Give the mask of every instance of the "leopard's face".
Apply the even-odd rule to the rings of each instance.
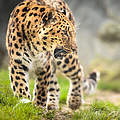
[[[46,49],[47,48],[49,49],[47,50],[51,52],[51,54],[55,54],[57,49],[61,49],[61,53],[60,50],[59,53],[65,54],[73,52],[75,49],[76,51],[75,30],[73,25],[64,14],[60,13],[61,12],[51,10],[51,11],[46,14],[46,21],[45,19],[46,23],[44,25],[44,30],[38,35],[39,37],[39,39],[41,39],[41,35],[42,35],[42,39],[45,40],[43,45]],[[45,43],[46,42],[48,43]]]

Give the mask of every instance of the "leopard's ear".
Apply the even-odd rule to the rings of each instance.
[[[56,17],[55,12],[56,12],[55,9],[48,8],[50,7],[48,5],[46,8],[46,12],[47,14],[42,17],[42,19],[44,26],[46,26],[50,24],[56,24],[54,23],[58,21]]]
[[[37,2],[37,4],[43,5],[47,4],[45,2],[45,0],[27,0],[33,2]]]
[[[74,25],[75,23],[74,17],[73,18],[72,11],[69,9],[69,7],[66,2],[64,2],[64,0],[36,0],[36,1],[38,1],[38,3],[41,3],[44,2],[46,5],[49,5],[50,7],[56,9],[58,12],[62,13],[64,15],[69,19],[69,20]],[[35,1],[35,0],[34,0]]]

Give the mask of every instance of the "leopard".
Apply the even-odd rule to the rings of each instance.
[[[56,74],[56,70],[58,70],[68,78],[70,82],[69,92],[67,98],[67,106],[73,110],[79,109],[83,102],[83,92],[85,91],[89,93],[93,92],[97,86],[99,73],[98,71],[93,71],[86,79],[84,76],[83,68],[79,60],[78,53],[78,49],[76,40],[76,36],[75,21],[71,11],[66,2],[62,0],[23,0],[15,7],[10,15],[7,31],[6,38],[6,45],[8,53],[9,59],[9,75],[11,83],[11,87],[13,91],[14,95],[18,97],[18,99],[24,99],[32,101],[34,105],[50,110],[59,109],[60,88],[57,79]],[[30,90],[29,85],[29,79],[30,75],[34,76],[35,82],[33,93],[33,98],[31,98]]]

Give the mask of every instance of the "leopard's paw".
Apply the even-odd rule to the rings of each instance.
[[[47,110],[54,110],[58,109],[58,106],[54,104],[48,104],[47,106]]]
[[[74,96],[70,96],[68,99],[67,103],[68,107],[72,109],[73,110],[79,109],[79,108],[83,103],[84,105],[84,100],[80,97],[82,96],[77,95],[79,96],[76,95]]]

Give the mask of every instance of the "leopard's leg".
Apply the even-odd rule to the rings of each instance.
[[[39,73],[37,73],[37,77],[35,85],[35,88],[33,94],[34,98],[33,96],[33,103],[40,106],[44,108],[46,107],[48,110],[53,109],[54,109],[58,108],[59,96],[59,89],[56,78],[55,74],[56,70],[50,69],[52,68],[51,64],[47,64],[47,66]]]
[[[48,90],[47,91],[48,83],[48,79],[50,79],[46,77],[47,75],[45,71],[43,71],[39,74],[41,75],[38,75],[36,81],[35,82],[35,86],[33,94],[33,103],[36,105],[40,106],[44,108],[46,107],[47,96]]]
[[[59,103],[60,91],[59,86],[57,81],[56,72],[56,66],[54,62],[52,62],[52,67],[51,78],[49,82],[49,86],[48,97],[48,102],[47,100],[48,104],[47,109],[49,110],[54,109],[58,109],[59,107]]]
[[[67,99],[67,103],[70,108],[73,109],[78,109],[82,103],[83,102],[82,87],[83,71],[82,67],[79,62],[78,57],[76,53],[71,53],[73,54],[69,54],[64,57],[61,59],[56,59],[56,63],[58,67],[61,71],[63,73],[70,79],[70,87]]]
[[[49,89],[49,84],[51,77],[51,58],[49,54],[48,53],[44,53],[43,56],[42,58],[41,56],[41,61],[40,65],[41,64],[40,66],[36,66],[35,73],[37,77],[36,76],[35,86],[33,94],[34,98],[33,96],[33,103],[43,108],[47,107],[49,103],[48,100],[49,99],[48,94],[51,89]]]
[[[28,81],[29,77],[28,70],[29,70],[27,66],[23,64],[22,63],[21,61],[17,59],[14,59],[10,61],[9,74],[11,82],[11,86],[13,90],[15,96],[19,97],[18,98],[22,97],[26,98],[31,99],[31,97],[29,87]]]
[[[46,106],[48,95],[48,89],[49,81],[51,77],[51,73],[50,60],[48,60],[47,63],[43,64],[45,65],[43,66],[38,67],[35,71],[36,76],[37,76],[35,81],[35,85],[33,93],[33,102],[34,104],[39,106],[43,108],[47,107]]]

